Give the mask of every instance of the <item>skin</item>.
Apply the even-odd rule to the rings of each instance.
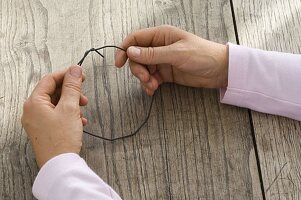
[[[58,71],[47,75],[39,82],[28,99],[24,104],[23,109],[22,124],[32,144],[38,166],[41,167],[50,159],[60,154],[70,152],[75,153],[79,153],[82,145],[82,136],[83,126],[87,124],[87,120],[80,111],[80,106],[85,106],[88,102],[88,98],[81,94],[81,86],[84,79],[81,68],[78,66],[73,66],[62,71]],[[75,73],[75,76],[71,75]]]
[[[226,46],[206,40],[177,28],[170,26],[159,26],[140,30],[128,35],[119,46],[127,50],[127,52],[117,51],[115,65],[120,68],[129,60],[131,72],[139,79],[145,91],[149,95],[153,95],[158,86],[165,82],[171,82],[187,86],[194,87],[219,88],[227,86],[228,78],[228,51]],[[89,100],[81,92],[81,85],[85,78],[79,66],[71,66],[70,68],[52,73],[44,77],[37,85],[28,100],[24,103],[22,119],[22,124],[32,144],[35,153],[38,166],[41,167],[49,160],[54,157],[63,153],[80,153],[82,142],[83,126],[87,124],[87,120],[82,114],[80,110],[80,106],[86,106]]]
[[[140,30],[132,33],[126,37],[124,41],[119,45],[128,51],[126,53],[122,51],[117,52],[115,66],[122,67],[129,58],[130,68],[132,73],[140,80],[144,89],[148,95],[153,95],[155,90],[164,82],[173,82],[182,85],[193,87],[217,88],[226,87],[228,82],[228,53],[226,45],[215,43],[201,38],[197,36],[172,26],[159,26]],[[135,47],[140,49],[140,55],[135,55]]]

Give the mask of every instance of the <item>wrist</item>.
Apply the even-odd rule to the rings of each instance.
[[[221,45],[220,51],[219,54],[219,63],[220,71],[219,84],[221,88],[223,88],[227,87],[228,83],[228,60],[229,56],[228,49],[228,45]]]
[[[62,154],[70,153],[79,154],[80,151],[81,150],[75,147],[68,147],[68,145],[64,146],[66,147],[58,148],[48,148],[41,150],[43,149],[35,149],[36,159],[38,167],[40,168],[46,163],[53,158]]]

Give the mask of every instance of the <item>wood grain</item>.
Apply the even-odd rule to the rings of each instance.
[[[78,62],[85,50],[107,44],[119,44],[128,33],[141,28],[165,24],[175,25],[205,38],[224,43],[234,38],[233,26],[229,2],[214,0],[203,1],[193,0],[152,0],[103,1],[91,0],[68,1],[26,0],[21,2],[16,0],[2,0],[0,6],[0,43],[1,82],[3,86],[0,92],[1,126],[0,145],[1,150],[0,181],[0,199],[32,199],[31,187],[38,170],[35,164],[33,153],[20,124],[20,118],[23,103],[42,75]],[[214,90],[203,90],[167,84],[161,87],[156,96],[150,118],[146,126],[135,137],[112,143],[101,141],[84,135],[84,144],[81,155],[96,173],[112,186],[124,199],[261,199],[261,194],[248,114],[247,110],[219,104],[218,92]],[[101,60],[97,55],[89,55],[83,66],[87,77],[84,87],[84,92],[90,99],[90,104],[83,110],[90,123],[87,128],[95,133],[110,137],[126,133],[133,129],[144,116],[144,109],[148,107],[150,99],[143,95],[138,83],[131,75],[128,68],[117,70],[112,66],[113,60],[112,52],[106,51],[106,60]]]
[[[290,119],[254,112],[252,110],[252,115],[256,140],[258,148],[266,199],[301,199],[300,171],[301,161],[300,151],[301,143],[301,123]],[[267,1],[255,0],[247,1],[233,0],[233,4],[235,9],[238,33],[240,44],[267,50],[296,53],[301,53],[301,39],[300,35],[301,29],[301,2],[298,0],[292,0],[288,1],[284,0]]]

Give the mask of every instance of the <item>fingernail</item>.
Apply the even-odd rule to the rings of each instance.
[[[131,47],[129,48],[129,52],[132,56],[136,57],[140,56],[141,51],[142,50],[136,47]]]
[[[72,66],[70,70],[70,74],[74,77],[79,78],[82,76],[82,68],[78,66]]]

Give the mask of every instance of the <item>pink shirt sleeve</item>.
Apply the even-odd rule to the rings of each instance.
[[[80,200],[84,199],[95,200],[119,200],[121,199],[115,191],[109,186],[88,167],[86,163],[79,155],[72,153],[66,153],[55,157],[48,161],[40,170],[34,182],[33,189],[33,193],[36,198],[42,200],[54,200],[58,199],[73,200]]]
[[[221,89],[221,102],[224,103],[247,108],[261,112],[273,114],[287,117],[301,121],[301,55],[260,50],[241,46],[228,43],[229,51],[229,63],[228,86],[229,87]]]

